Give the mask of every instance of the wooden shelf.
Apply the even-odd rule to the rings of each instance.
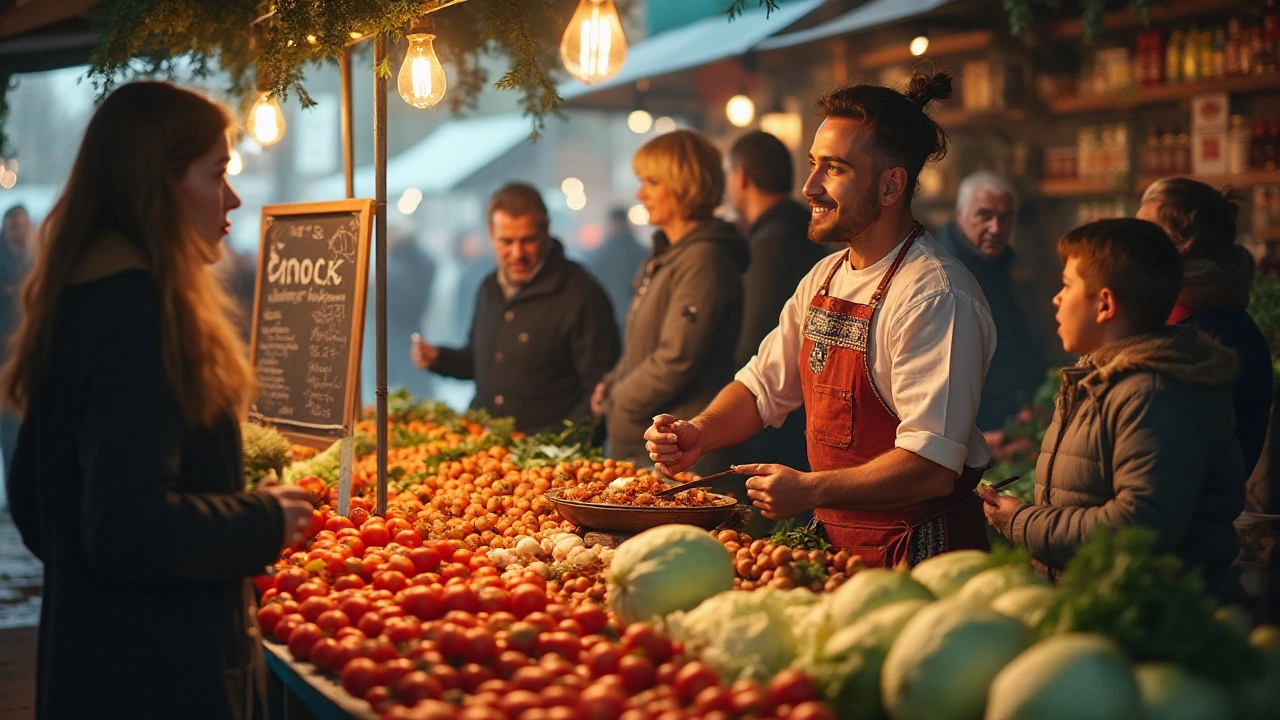
[[[1153,3],[1149,9],[1150,24],[1154,25],[1170,21],[1214,12],[1229,11],[1240,12],[1240,0],[1173,0],[1166,3]],[[1142,27],[1146,24],[1140,16],[1132,10],[1126,9],[1104,13],[1102,27],[1103,31]],[[1084,36],[1084,23],[1080,18],[1058,22],[1051,28],[1050,35],[1054,40],[1063,40]]]
[[[879,49],[863,54],[856,59],[856,64],[863,68],[874,68],[901,63],[908,63],[987,49],[994,40],[994,32],[987,29],[933,36],[924,56],[915,56],[910,53],[908,41],[888,45]]]
[[[1090,180],[1068,179],[1042,180],[1039,186],[1039,194],[1043,197],[1069,197],[1123,193],[1129,192],[1130,188],[1124,178],[1104,179]]]
[[[946,109],[940,110],[932,115],[933,119],[946,130],[962,128],[975,128],[990,125],[1001,125],[1022,122],[1026,119],[1026,114],[1023,110],[1015,108],[1000,109],[985,111],[970,111],[955,109]]]
[[[1202,80],[1190,83],[1171,84],[1146,88],[1138,88],[1128,92],[1108,95],[1063,97],[1047,101],[1048,108],[1056,115],[1065,115],[1132,108],[1140,106],[1173,103],[1189,99],[1194,95],[1206,92],[1225,91],[1232,95],[1280,89],[1280,72],[1254,75],[1232,76]]]

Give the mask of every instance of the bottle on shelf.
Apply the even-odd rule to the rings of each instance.
[[[1176,135],[1172,129],[1166,129],[1161,135],[1159,161],[1156,174],[1164,176],[1176,173]]]
[[[1240,20],[1236,18],[1231,18],[1228,23],[1224,53],[1225,72],[1229,75],[1237,75],[1242,73],[1241,64],[1241,43],[1243,34]]]
[[[1160,165],[1160,140],[1156,129],[1152,126],[1147,129],[1141,157],[1141,173],[1148,176],[1161,174]]]
[[[1176,83],[1182,81],[1182,50],[1184,46],[1184,35],[1181,29],[1175,29],[1171,34],[1165,46],[1165,83]]]
[[[1181,55],[1182,61],[1181,78],[1183,82],[1194,82],[1201,78],[1200,57],[1200,51],[1201,37],[1197,26],[1190,26],[1184,33],[1184,43]]]
[[[1227,74],[1226,67],[1226,34],[1225,29],[1221,26],[1214,28],[1211,50],[1211,54],[1213,71],[1212,76],[1218,78],[1223,77]]]
[[[1176,137],[1175,162],[1175,166],[1172,171],[1172,174],[1179,175],[1186,175],[1190,173],[1190,134],[1184,131],[1179,133]]]
[[[1227,159],[1228,173],[1234,176],[1248,172],[1249,164],[1251,133],[1245,118],[1241,115],[1232,115],[1228,136],[1228,148]]]
[[[1266,161],[1267,146],[1269,142],[1267,120],[1263,117],[1256,117],[1254,123],[1253,136],[1251,140],[1249,153],[1251,169],[1262,169]]]

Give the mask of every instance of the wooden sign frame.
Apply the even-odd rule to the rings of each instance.
[[[260,317],[268,253],[268,219],[321,214],[358,214],[359,226],[355,267],[355,286],[352,311],[350,344],[347,362],[347,384],[342,422],[331,426],[316,426],[284,418],[275,418],[255,412],[250,413],[251,418],[273,427],[294,442],[322,449],[328,448],[334,442],[352,434],[360,411],[360,370],[364,331],[369,265],[375,201],[371,199],[347,199],[335,201],[263,205],[260,226],[260,241],[259,260],[255,275],[254,301],[250,342],[250,359],[256,374],[257,368]]]

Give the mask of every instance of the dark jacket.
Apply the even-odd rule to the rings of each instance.
[[[632,284],[636,274],[647,258],[647,251],[636,242],[629,231],[624,230],[607,236],[603,244],[588,255],[583,263],[600,282],[608,295],[613,308],[615,320],[619,328],[625,326],[626,315],[631,303],[634,290]]]
[[[1015,296],[1010,275],[1015,253],[1007,247],[999,257],[992,259],[982,254],[964,235],[954,220],[934,234],[940,244],[962,262],[978,282],[988,302],[997,333],[996,349],[985,377],[976,424],[982,430],[998,430],[1029,401],[1046,378],[1047,363]]]
[[[1036,470],[1035,505],[1025,505],[1013,514],[1010,527],[1001,529],[1016,546],[1024,547],[1055,576],[1097,526],[1146,526],[1159,532],[1157,551],[1177,553],[1190,566],[1200,569],[1208,592],[1223,600],[1237,599],[1241,591],[1229,567],[1236,557],[1239,545],[1233,523],[1244,507],[1244,467],[1233,429],[1234,416],[1229,389],[1238,367],[1234,354],[1198,331],[1174,326],[1111,343],[1065,370],[1053,422],[1046,432]]]
[[[661,230],[654,234],[654,252],[636,278],[636,295],[628,315],[624,354],[606,380],[608,435],[612,457],[644,460],[643,435],[655,415],[666,412],[687,420],[705,408],[720,390],[732,380],[736,368],[733,355],[741,329],[743,301],[742,275],[750,259],[748,244],[734,225],[711,217],[702,221],[677,243],[672,245]]]
[[[160,356],[160,303],[154,283],[144,271],[127,271],[66,290],[54,324],[50,361],[30,400],[7,485],[14,519],[27,547],[45,563],[37,673],[37,716],[44,718],[246,718],[257,634],[247,577],[260,573],[278,557],[284,534],[279,503],[264,493],[244,493],[239,426],[230,416],[208,429],[187,428],[165,383]]]
[[[510,299],[505,299],[495,271],[485,278],[476,296],[476,307],[467,346],[460,349],[441,348],[435,371],[443,376],[476,380],[476,395],[470,407],[484,409],[497,416],[512,416],[518,430],[528,433],[561,429],[565,419],[578,421],[591,418],[590,398],[595,386],[619,357],[619,338],[609,301],[601,286],[581,267],[565,258],[561,243],[554,240],[542,270]]]
[[[798,284],[816,264],[830,252],[831,247],[814,244],[808,240],[807,231],[811,212],[807,206],[790,199],[785,199],[776,203],[758,216],[748,229],[751,262],[743,277],[744,289],[743,327],[735,355],[735,364],[740,368],[755,355],[763,338],[778,326],[779,318],[785,304],[795,292]],[[780,428],[765,428],[748,442],[742,451],[744,460],[754,462],[775,462],[803,471],[809,470],[805,436],[805,415],[803,406],[791,413]]]

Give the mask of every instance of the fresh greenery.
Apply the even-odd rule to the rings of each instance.
[[[785,546],[795,548],[828,550],[831,546],[820,534],[812,532],[806,527],[796,527],[793,519],[789,519],[779,524],[776,530],[769,540],[775,545]]]
[[[595,427],[594,423],[576,423],[565,420],[563,430],[558,433],[542,433],[515,440],[511,448],[512,462],[520,467],[542,467],[579,459],[595,461],[603,459],[603,453],[601,448],[592,444]]]
[[[1280,385],[1280,277],[1265,276],[1256,278],[1251,287],[1251,297],[1248,311],[1261,330],[1269,345],[1278,388]]]
[[[1099,632],[1117,639],[1134,662],[1164,661],[1176,663],[1191,671],[1225,682],[1259,674],[1261,659],[1244,636],[1215,616],[1216,606],[1204,593],[1198,572],[1187,572],[1178,556],[1155,553],[1157,534],[1149,529],[1129,527],[1115,531],[1102,525],[1069,561],[1058,584],[1059,592],[1038,629],[1042,636],[1068,631]]]
[[[1028,29],[1039,12],[1057,12],[1063,5],[1062,0],[1000,0],[1008,16],[1011,33],[1017,37]],[[1091,38],[1103,29],[1103,15],[1111,4],[1110,0],[1079,0],[1080,12],[1082,18],[1086,37]],[[1137,13],[1144,24],[1149,22],[1150,8],[1159,0],[1127,0],[1126,5]]]
[[[269,482],[280,479],[284,466],[291,460],[291,443],[277,431],[251,422],[241,422],[242,448],[246,486],[253,487],[262,482]]]
[[[1022,478],[999,491],[1030,503],[1034,492],[1034,477],[1037,460],[1044,436],[1052,420],[1055,404],[1055,398],[1061,384],[1061,370],[1053,369],[1047,373],[1045,381],[1037,390],[1031,401],[1016,415],[1008,421],[1003,429],[1001,442],[992,444],[992,454],[996,464],[984,474],[984,483],[994,484],[1014,475]]]
[[[285,470],[284,479],[289,482],[295,482],[302,477],[313,475],[331,485],[337,482],[341,466],[341,441],[336,441],[328,448],[318,453],[310,459],[292,464]],[[356,432],[354,436],[354,447],[353,460],[373,452],[376,446],[373,439],[364,433]]]

